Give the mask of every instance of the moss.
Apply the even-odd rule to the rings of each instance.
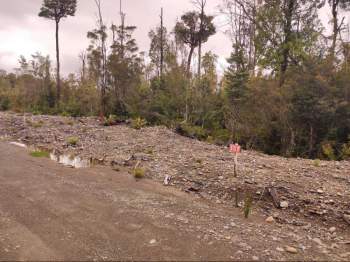
[[[30,155],[33,157],[40,158],[49,158],[50,156],[49,152],[45,151],[33,151],[31,153],[30,151]]]

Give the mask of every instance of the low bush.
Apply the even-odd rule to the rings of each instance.
[[[147,121],[144,119],[139,117],[134,119],[133,119],[131,123],[131,127],[138,130],[146,126],[147,125]]]
[[[71,146],[76,146],[78,143],[79,142],[79,138],[77,137],[70,137],[67,139],[67,143]]]

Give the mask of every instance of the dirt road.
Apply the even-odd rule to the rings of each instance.
[[[269,223],[265,222],[265,218],[255,214],[248,220],[244,219],[240,210],[216,204],[162,185],[147,179],[137,181],[126,172],[116,172],[108,168],[100,167],[85,169],[73,169],[62,166],[48,159],[30,157],[27,150],[0,141],[0,260],[72,260],[76,261],[87,260],[236,260],[262,260],[272,259],[277,260],[320,259],[327,260],[344,259],[334,254],[345,253],[347,246],[337,246],[343,251],[325,252],[308,239],[300,238],[303,229]],[[287,245],[295,248],[295,252],[286,252]]]

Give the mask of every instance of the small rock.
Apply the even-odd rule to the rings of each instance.
[[[286,246],[286,250],[288,253],[297,254],[298,252],[296,248],[290,246]]]
[[[289,203],[287,201],[283,201],[280,203],[280,207],[283,208],[288,208],[289,207]]]
[[[328,230],[332,233],[336,231],[336,227],[332,227]]]
[[[322,241],[318,238],[314,238],[313,241],[319,245],[322,246],[323,245]]]
[[[332,250],[333,249],[338,249],[339,247],[339,245],[334,243],[331,245]]]
[[[325,192],[323,190],[319,189],[317,191],[318,194],[323,194]]]
[[[269,217],[268,217],[265,221],[269,223],[271,223],[275,221],[273,217],[271,216]]]
[[[236,227],[236,224],[233,222],[230,223],[231,227]]]
[[[345,215],[344,213],[343,217],[346,223],[347,222],[350,226],[350,215]]]
[[[286,250],[282,249],[284,248],[278,247],[275,249],[280,252],[284,252]]]
[[[350,252],[345,253],[341,254],[340,253],[340,257],[345,258],[350,257]]]
[[[166,186],[170,184],[171,178],[171,176],[167,175],[166,175],[164,179],[163,185],[164,184]]]
[[[152,244],[150,245],[156,244],[157,240],[156,242],[156,239],[152,239],[152,241],[151,239],[149,243]]]
[[[254,261],[259,261],[259,257],[255,256],[253,256],[252,259]]]

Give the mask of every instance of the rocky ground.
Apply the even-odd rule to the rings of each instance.
[[[110,166],[116,170],[133,168],[137,164],[147,171],[147,177],[162,183],[165,176],[171,176],[171,186],[208,201],[223,209],[234,207],[236,192],[238,192],[240,209],[247,195],[253,197],[252,217],[261,216],[273,225],[263,235],[257,232],[262,229],[253,226],[249,228],[251,235],[268,236],[269,241],[278,243],[282,239],[290,241],[290,245],[278,246],[273,250],[267,249],[265,258],[284,259],[290,258],[287,254],[300,254],[299,258],[316,258],[322,260],[350,260],[350,162],[331,162],[300,159],[290,159],[274,156],[269,156],[253,151],[244,151],[239,157],[238,178],[233,177],[233,156],[226,147],[220,147],[180,136],[164,127],[151,127],[135,130],[125,125],[105,127],[95,118],[69,118],[53,116],[37,116],[0,112],[0,136],[2,140],[18,141],[62,154],[66,153],[78,155],[93,162]],[[274,206],[272,197],[268,192],[271,188],[275,189],[280,202],[283,202],[284,209]],[[242,245],[241,252],[249,252],[258,244],[248,239]],[[78,137],[77,146],[69,143],[70,137]],[[231,225],[225,225],[228,229]]]

